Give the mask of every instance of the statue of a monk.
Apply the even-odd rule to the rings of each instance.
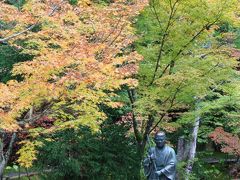
[[[145,158],[143,163],[144,169],[144,173],[148,180],[175,180],[176,168],[176,155],[174,149],[166,145],[165,144],[166,140],[166,136],[164,132],[157,132],[155,135],[154,139],[156,146],[149,149],[147,157]]]

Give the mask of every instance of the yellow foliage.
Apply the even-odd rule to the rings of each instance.
[[[34,159],[35,160],[36,160],[37,150],[36,152],[36,147],[38,147],[44,145],[40,142],[35,141],[33,142],[26,140],[27,141],[22,141],[21,144],[23,144],[22,148],[16,153],[20,156],[19,157],[17,161],[20,165],[21,166],[27,168],[28,168],[32,167]]]

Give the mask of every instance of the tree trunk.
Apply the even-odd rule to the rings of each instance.
[[[195,120],[192,133],[190,141],[188,161],[187,164],[186,171],[187,177],[192,171],[192,170],[194,162],[195,155],[196,153],[197,139],[199,127],[200,117],[198,114]],[[199,100],[197,100],[196,103],[196,109],[198,112],[199,108]]]
[[[7,164],[11,154],[14,142],[15,142],[16,137],[16,133],[14,132],[12,135],[11,140],[9,144],[7,152],[4,155],[3,148],[3,142],[1,142],[0,157],[1,155],[0,160],[0,174],[1,180],[3,176],[3,172]]]
[[[3,171],[4,171],[6,164],[5,158],[4,160],[2,157],[0,165],[0,176],[2,180],[3,175]]]
[[[182,137],[179,137],[178,141],[177,152],[177,159],[179,163],[181,161],[184,160],[185,145],[185,143],[184,136],[180,136]]]

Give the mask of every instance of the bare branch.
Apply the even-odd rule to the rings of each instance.
[[[121,34],[126,25],[127,24],[123,24],[119,32],[118,33],[109,44],[109,46],[111,46]]]
[[[121,21],[122,17],[122,15],[118,20],[116,24],[112,30],[102,41],[102,43],[106,42],[107,40],[111,35],[112,34],[114,33]]]
[[[55,5],[52,10],[48,15],[48,16],[52,17],[50,16],[54,16],[53,15],[56,11],[60,9],[60,7],[64,2],[64,0],[62,0],[59,4]]]
[[[0,39],[0,43],[2,43],[6,42],[11,39],[16,37],[27,32],[31,30],[38,25],[36,24],[34,24],[30,26],[26,29],[17,33],[11,35],[5,38]]]
[[[36,23],[30,26],[24,30],[17,33],[15,33],[5,38],[0,39],[0,43],[5,43],[9,40],[14,38],[22,34],[26,33],[31,30],[38,25],[40,24],[38,23]],[[51,16],[58,10],[59,10],[61,4],[63,4],[64,0],[62,0],[59,5],[55,5],[51,12],[47,15],[50,16]]]

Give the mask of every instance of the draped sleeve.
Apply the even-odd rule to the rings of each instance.
[[[175,180],[176,168],[176,163],[177,163],[175,151],[170,147],[168,147],[168,152],[169,150],[168,154],[165,159],[165,166],[162,170],[163,174],[171,180]]]

